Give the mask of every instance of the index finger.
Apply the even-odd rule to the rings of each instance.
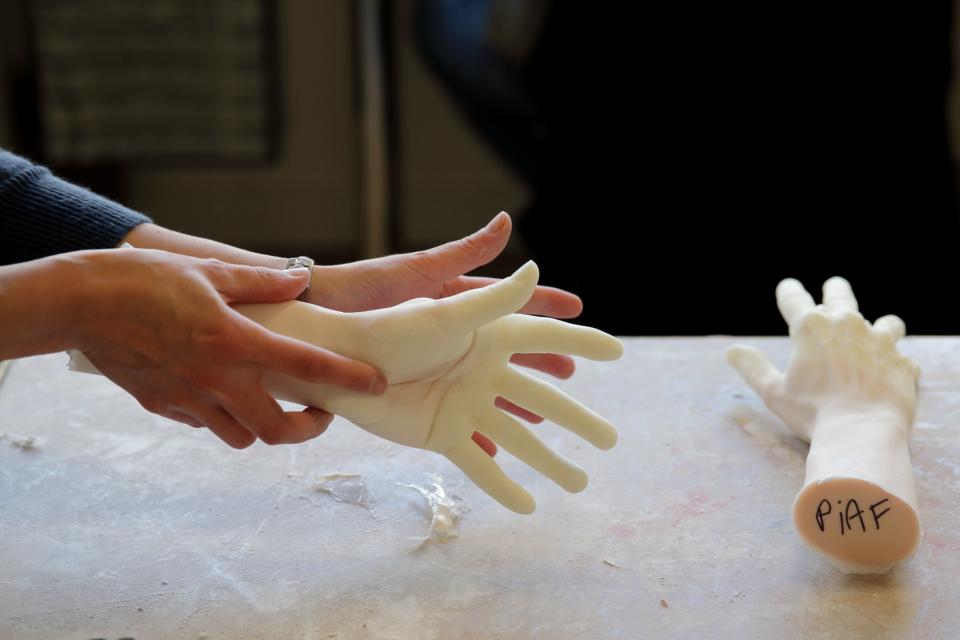
[[[781,281],[776,288],[777,305],[786,323],[791,327],[806,313],[813,310],[816,306],[812,298],[800,282],[792,278],[788,278]]]

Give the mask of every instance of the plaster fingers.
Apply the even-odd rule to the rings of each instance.
[[[873,325],[873,329],[877,332],[891,337],[895,343],[905,336],[906,330],[905,324],[902,319],[895,315],[886,315],[876,320]]]
[[[738,345],[730,348],[726,355],[728,363],[738,371],[745,381],[761,398],[765,399],[768,391],[783,380],[783,375],[767,358],[762,352],[751,346]]]
[[[587,475],[584,470],[554,451],[543,442],[528,428],[495,408],[491,408],[484,414],[478,429],[515,457],[524,462],[540,473],[553,481],[569,492],[576,493],[586,488],[588,481]]]
[[[791,330],[804,315],[813,310],[816,306],[813,299],[800,282],[791,277],[780,282],[776,289],[777,304],[781,314]]]
[[[472,440],[467,439],[446,452],[445,456],[481,489],[505,507],[517,513],[530,514],[535,510],[536,504],[532,496],[518,484],[509,478],[492,458]]]
[[[827,311],[832,312],[848,311],[853,312],[859,312],[858,304],[848,280],[838,276],[827,279],[823,286],[823,304]]]
[[[510,367],[498,384],[497,393],[506,399],[569,430],[599,448],[604,450],[612,448],[617,443],[617,432],[612,424],[588,408],[553,386],[530,375]]]
[[[456,295],[437,300],[434,305],[434,310],[443,328],[459,333],[468,333],[499,318],[516,312],[525,305],[532,296],[536,288],[539,275],[537,264],[530,261],[509,277],[488,286],[466,291]]]
[[[505,318],[502,345],[511,353],[547,353],[579,356],[598,361],[610,361],[619,359],[623,353],[623,344],[616,338],[597,329],[568,323],[559,320],[518,314]]]

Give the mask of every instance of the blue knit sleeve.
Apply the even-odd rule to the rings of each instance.
[[[32,163],[25,159],[0,149],[0,264],[10,264],[75,250],[110,248],[115,247],[132,228],[151,219],[86,189],[57,178],[46,168]]]

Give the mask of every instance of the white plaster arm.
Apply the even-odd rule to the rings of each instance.
[[[539,273],[532,261],[505,280],[443,299],[416,299],[391,308],[355,313],[343,313],[296,301],[276,304],[238,305],[235,309],[273,331],[311,343],[376,366],[387,378],[389,386],[382,396],[370,396],[274,374],[264,376],[264,385],[275,397],[326,410],[342,416],[369,432],[395,442],[442,453],[487,493],[512,510],[530,514],[536,506],[532,496],[503,473],[498,464],[471,439],[475,429],[570,492],[584,490],[588,479],[583,470],[545,445],[529,428],[493,405],[498,395],[570,430],[603,450],[614,446],[617,436],[613,425],[551,385],[510,365],[509,360],[514,353],[558,353],[612,361],[622,356],[622,343],[601,331],[552,319],[515,314],[533,296]]]
[[[795,347],[785,374],[780,372],[755,347],[737,346],[728,350],[728,360],[765,402],[798,436],[810,443],[804,485],[793,505],[794,525],[804,541],[844,571],[858,573],[884,572],[912,554],[918,544],[920,532],[915,484],[909,455],[908,436],[916,409],[919,368],[897,351],[896,342],[906,333],[904,324],[896,315],[879,318],[872,326],[862,318],[849,283],[841,278],[832,278],[823,285],[823,304],[819,306],[797,280],[783,280],[777,288],[777,304],[788,325]]]

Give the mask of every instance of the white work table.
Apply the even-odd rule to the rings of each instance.
[[[231,450],[209,434],[153,416],[106,379],[67,371],[65,354],[14,361],[0,392],[0,485],[0,639],[252,639],[741,638],[947,638],[960,636],[960,338],[910,338],[901,349],[923,367],[920,407],[911,442],[923,535],[917,555],[884,576],[846,576],[803,546],[791,523],[791,503],[802,484],[806,448],[770,413],[723,360],[726,347],[739,342],[758,345],[782,367],[790,350],[786,339],[626,339],[626,356],[615,363],[578,362],[578,374],[558,385],[618,425],[620,442],[612,451],[601,452],[551,424],[534,427],[546,441],[587,469],[591,486],[572,496],[502,452],[497,459],[539,502],[533,516],[516,515],[493,502],[440,456],[383,442],[338,418],[324,436],[303,445]],[[427,484],[425,473],[435,473],[469,507],[456,540],[418,546],[429,525],[421,495],[399,483]],[[311,487],[311,476],[335,472],[363,474],[370,492],[370,507],[340,502]],[[34,451],[11,446],[12,438],[33,435],[40,440]]]

